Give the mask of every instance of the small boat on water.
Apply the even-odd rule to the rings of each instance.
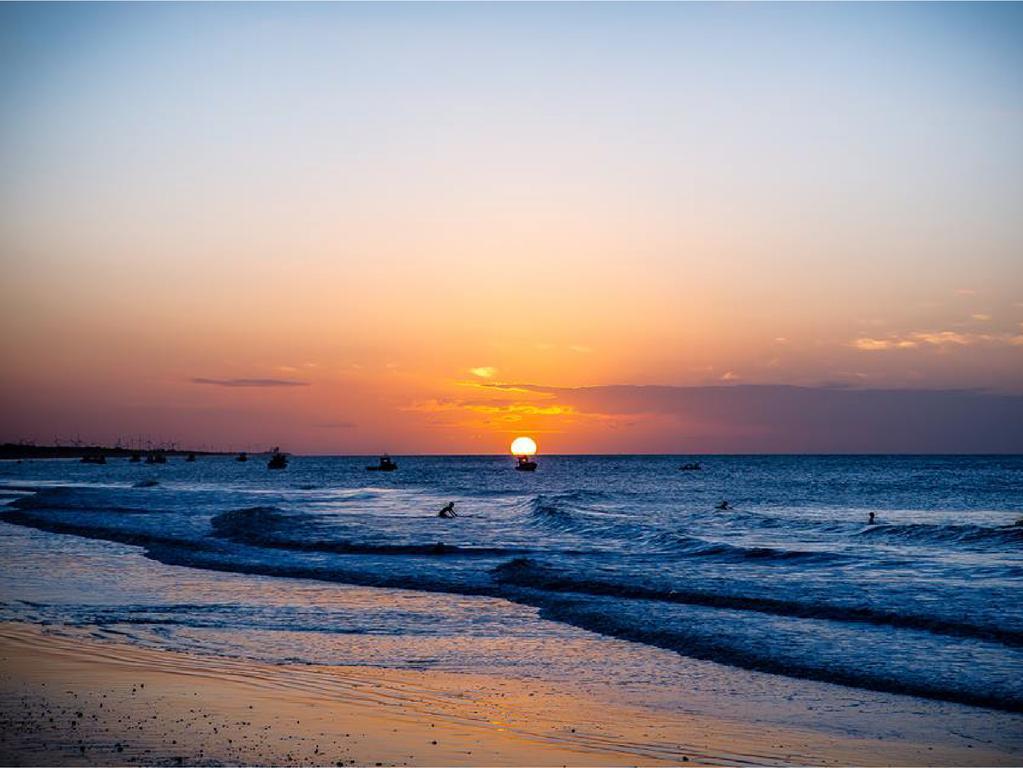
[[[372,465],[365,467],[369,471],[383,471],[387,472],[397,470],[398,466],[389,456],[385,455],[379,459],[378,465]]]
[[[238,462],[247,462],[248,458],[246,452],[240,452],[236,458],[237,463]]]
[[[101,454],[89,454],[91,455],[86,455],[81,458],[81,463],[101,465],[107,464],[105,455]]]
[[[188,462],[195,462],[196,460],[196,454],[193,452],[189,452],[186,457],[185,461]]]
[[[148,454],[145,460],[145,464],[165,464],[167,461],[165,454],[161,451],[155,451]]]
[[[141,456],[140,452],[132,452],[129,462],[132,463],[137,463],[141,462]]]
[[[533,460],[528,456],[522,455],[524,456],[517,456],[515,469],[518,471],[523,471],[534,472],[537,467],[537,462]]]
[[[288,459],[286,454],[280,451],[279,447],[275,447],[272,451],[267,465],[268,469],[274,470],[279,469],[285,469],[288,464]]]
[[[683,464],[678,468],[682,471],[698,471],[702,470],[702,465],[698,462],[692,462]]]

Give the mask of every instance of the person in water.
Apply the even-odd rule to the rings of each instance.
[[[727,500],[724,500],[717,504],[715,508],[718,510],[730,510],[734,509]]]
[[[454,502],[448,502],[448,504],[443,507],[438,514],[438,517],[448,519],[457,517],[457,514],[454,510]]]
[[[876,518],[875,512],[871,511],[870,513],[869,511],[868,521],[868,525],[872,525],[876,523],[876,521],[875,516]]]

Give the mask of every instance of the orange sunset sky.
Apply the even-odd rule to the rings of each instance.
[[[228,449],[282,447],[299,453],[498,453],[519,433],[535,436],[542,452],[1021,450],[1011,434],[1023,421],[1023,8],[1017,5],[580,5],[576,4],[126,5],[0,7],[0,256],[2,260],[0,440],[151,439]],[[888,435],[892,414],[911,419]]]

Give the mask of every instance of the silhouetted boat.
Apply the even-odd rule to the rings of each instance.
[[[378,465],[374,466],[368,466],[365,468],[369,471],[392,471],[397,470],[398,466],[395,462],[391,460],[389,456],[385,455],[379,459]]]
[[[102,454],[93,454],[89,455],[86,455],[81,458],[81,463],[102,465],[106,465],[106,457]]]
[[[537,466],[537,462],[532,460],[527,456],[518,456],[516,459],[516,464],[515,469],[518,471],[525,471],[532,472],[536,470]]]
[[[236,461],[241,462],[246,462],[248,459],[247,454],[244,452],[240,452],[236,458]]]
[[[196,460],[196,454],[193,452],[191,452],[187,454],[185,461],[188,462],[195,462]]]
[[[166,457],[162,451],[156,451],[148,454],[145,460],[145,464],[165,464],[167,460]]]
[[[269,469],[284,469],[287,467],[288,461],[286,454],[282,453],[278,447],[274,447],[267,465]]]
[[[683,471],[697,471],[702,470],[702,465],[698,462],[693,462],[681,465],[679,469]]]
[[[129,462],[132,463],[139,463],[141,460],[141,454],[137,451],[132,453]]]

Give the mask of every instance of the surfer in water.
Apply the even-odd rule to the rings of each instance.
[[[715,506],[715,509],[723,511],[733,510],[735,508],[726,500],[724,500]]]
[[[875,512],[871,511],[868,516],[868,525],[871,525],[876,524],[876,517]]]
[[[454,509],[454,502],[448,502],[440,511],[437,516],[446,519],[454,518],[458,516]]]

